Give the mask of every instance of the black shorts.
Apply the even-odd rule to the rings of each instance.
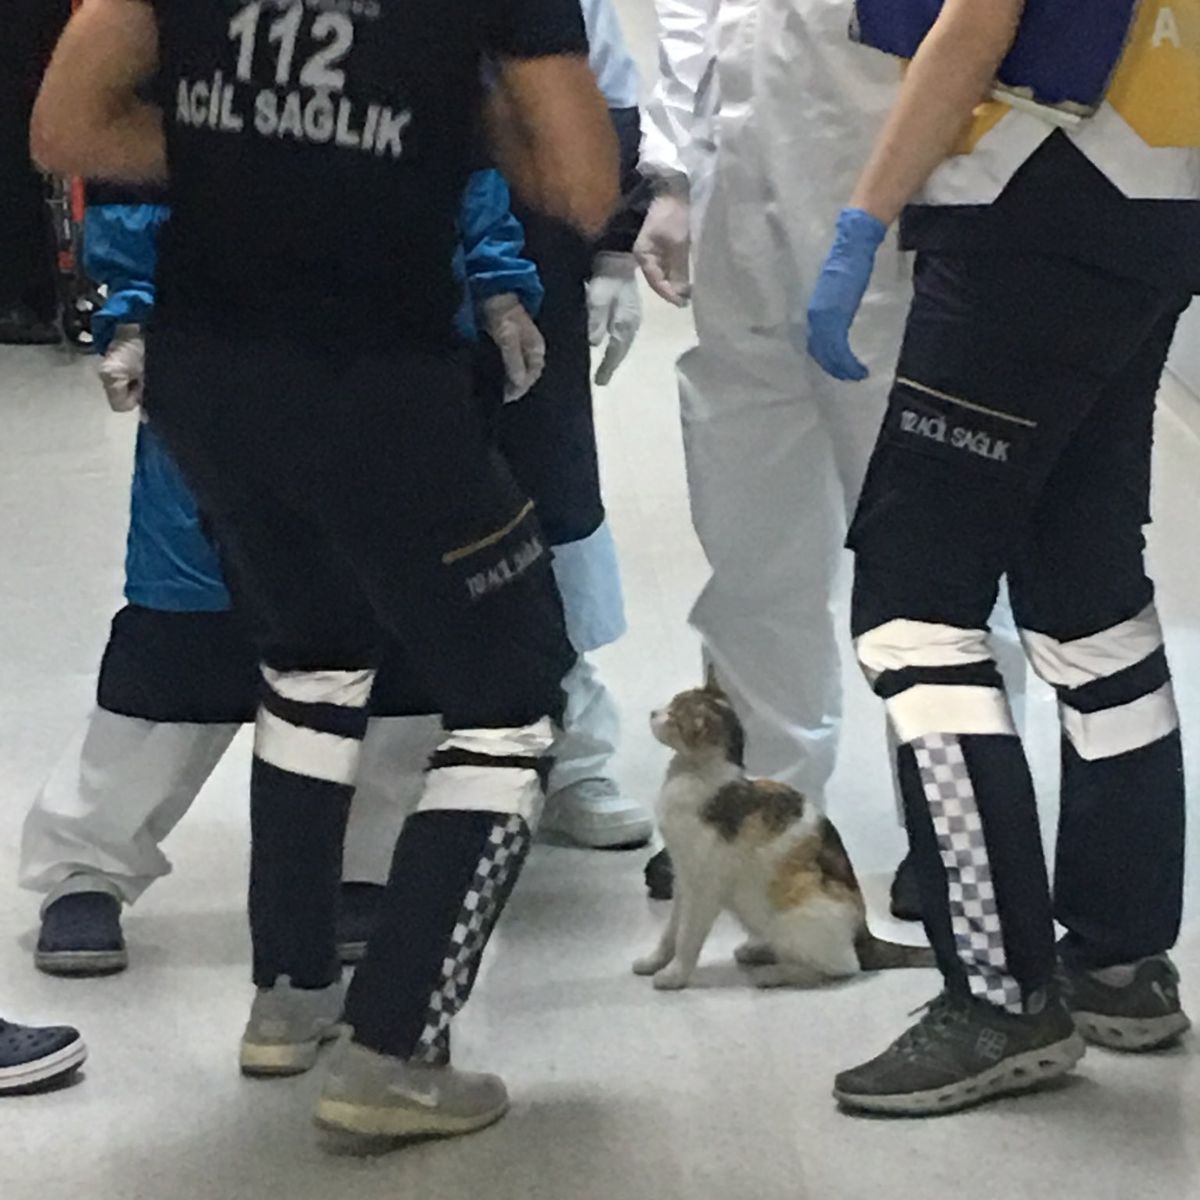
[[[254,719],[262,683],[258,653],[242,619],[236,612],[174,612],[129,605],[115,615],[101,665],[97,702],[106,711],[141,720],[163,723],[244,724]],[[427,715],[437,712],[430,690],[398,647],[388,646],[371,696],[371,716],[388,718]]]

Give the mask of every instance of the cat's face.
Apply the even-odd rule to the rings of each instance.
[[[703,755],[716,753],[739,766],[743,765],[745,737],[742,726],[730,702],[710,674],[709,682],[703,687],[681,693],[664,709],[655,710],[651,715],[651,729],[658,740],[678,753],[689,755]]]

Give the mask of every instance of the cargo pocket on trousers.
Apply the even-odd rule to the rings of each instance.
[[[517,513],[507,521],[469,541],[445,551],[441,559],[443,567],[449,571],[459,599],[474,605],[514,587],[534,569],[549,569],[549,549],[537,519],[534,502],[526,501]]]

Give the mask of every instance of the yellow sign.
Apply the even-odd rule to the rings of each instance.
[[[1200,0],[1143,0],[1130,43],[1118,69],[1107,100],[1151,147],[1200,147]]]
[[[996,101],[989,101],[976,108],[971,124],[965,133],[964,141],[956,152],[961,155],[972,154],[982,140],[1011,110],[1009,105]]]

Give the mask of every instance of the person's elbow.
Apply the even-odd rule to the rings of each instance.
[[[618,142],[605,108],[600,108],[599,117],[588,132],[590,136],[581,140],[587,150],[575,159],[575,170],[563,171],[565,217],[588,237],[599,237],[611,222],[620,200],[620,174]]]
[[[44,172],[55,174],[63,174],[67,173],[62,164],[66,158],[63,140],[57,136],[52,123],[47,120],[40,106],[35,107],[29,130],[29,146],[30,156],[35,165]]]

